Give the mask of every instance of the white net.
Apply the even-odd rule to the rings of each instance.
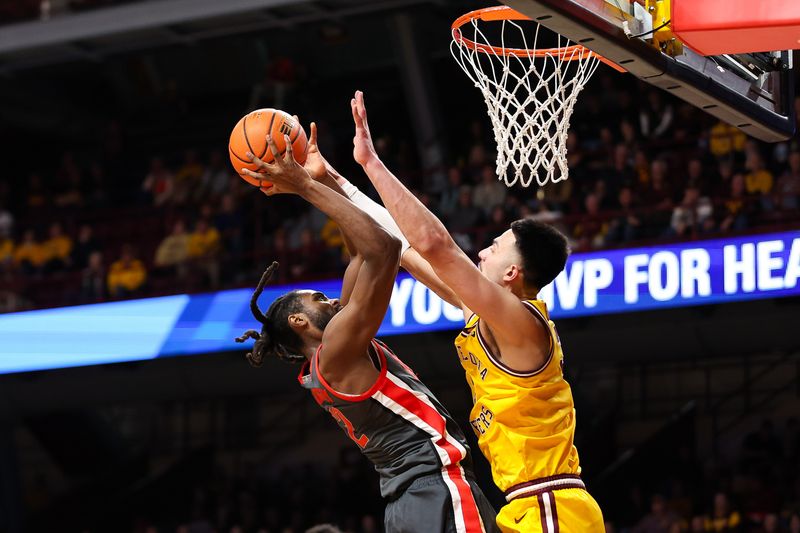
[[[567,137],[570,120],[578,95],[599,64],[597,56],[582,46],[573,46],[564,36],[557,35],[556,48],[536,52],[540,26],[537,22],[525,20],[520,24],[511,20],[483,22],[475,18],[453,31],[452,55],[482,94],[487,107],[497,145],[496,173],[509,187],[517,183],[527,188],[534,180],[541,186],[567,179]],[[491,44],[486,35],[487,29],[479,27],[489,25],[500,26],[500,43]],[[520,48],[506,48],[506,43],[522,43]]]

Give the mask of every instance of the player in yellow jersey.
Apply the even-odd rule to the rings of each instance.
[[[508,502],[497,516],[498,526],[505,532],[582,533],[604,532],[601,510],[581,481],[578,454],[574,446],[575,414],[572,393],[562,373],[563,356],[558,336],[544,303],[536,299],[539,289],[551,282],[564,267],[569,251],[565,237],[551,227],[531,220],[518,220],[481,253],[478,267],[462,252],[441,222],[381,163],[372,143],[362,93],[357,92],[351,104],[355,124],[354,155],[379,193],[389,214],[412,248],[403,253],[403,266],[447,301],[463,308],[466,326],[456,340],[457,351],[475,400],[470,422],[478,436],[480,448],[491,464],[494,481],[505,494]]]

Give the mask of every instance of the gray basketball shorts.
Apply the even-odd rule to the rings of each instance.
[[[496,512],[473,479],[469,477],[451,476],[444,472],[420,477],[412,482],[401,495],[387,505],[384,520],[386,533],[499,533],[495,520]]]

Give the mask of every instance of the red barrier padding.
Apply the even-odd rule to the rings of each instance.
[[[673,33],[690,48],[704,55],[713,55],[795,49],[800,48],[800,0],[671,0],[671,25]]]

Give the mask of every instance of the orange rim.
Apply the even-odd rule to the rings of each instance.
[[[563,61],[587,59],[593,56],[623,74],[626,70],[613,62],[585,47],[577,44],[565,47],[538,49],[512,48],[499,47],[486,44],[477,43],[463,36],[460,28],[467,23],[477,20],[486,21],[513,21],[524,20],[531,21],[531,18],[507,6],[495,6],[480,9],[469,12],[456,19],[451,26],[452,35],[454,40],[472,50],[488,54],[507,56],[512,55],[518,57],[542,57],[551,56]]]

